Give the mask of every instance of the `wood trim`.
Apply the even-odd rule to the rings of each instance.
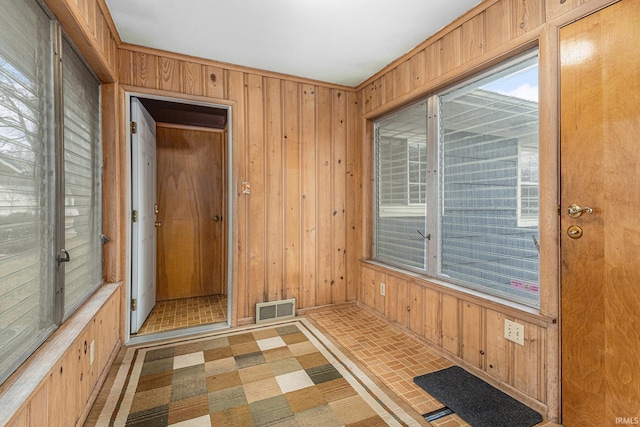
[[[305,84],[310,84],[339,90],[355,92],[356,88],[312,79],[303,78],[287,74],[227,63],[219,61],[177,53],[154,48],[147,47],[125,43],[122,43],[119,49],[127,51],[158,56],[191,63],[195,63],[207,66],[223,68],[223,69],[257,75]]]

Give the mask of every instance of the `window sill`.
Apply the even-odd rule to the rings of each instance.
[[[539,326],[546,326],[557,323],[557,319],[542,315],[539,310],[501,298],[489,295],[441,280],[429,277],[407,270],[398,267],[392,266],[372,260],[362,259],[361,264],[380,272],[394,275],[410,282],[472,303],[523,319]]]
[[[67,320],[42,344],[0,388],[0,425],[4,425],[41,385],[55,365],[64,355],[74,342],[113,294],[118,291],[122,282],[103,285]]]

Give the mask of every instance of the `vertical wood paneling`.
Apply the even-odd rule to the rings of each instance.
[[[406,94],[410,91],[412,87],[411,76],[411,66],[410,61],[403,61],[395,70],[395,74],[394,78],[395,88],[394,92],[396,97],[398,97]]]
[[[133,74],[135,70],[133,64],[133,57],[134,53],[132,51],[120,49],[119,52],[119,67],[118,71],[119,83],[129,85],[133,84]]]
[[[265,293],[266,301],[273,301],[281,299],[284,279],[283,260],[284,251],[283,198],[283,152],[282,111],[282,101],[281,80],[272,78],[265,78],[265,99],[265,169],[266,173],[265,180],[266,186],[265,190],[266,218],[266,247],[265,251],[266,261],[266,289]]]
[[[486,336],[485,340],[486,364],[486,371],[491,375],[504,383],[508,383],[510,371],[510,356],[508,342],[504,337],[504,322],[506,317],[501,313],[491,310],[486,310],[486,327],[485,331]]]
[[[430,289],[425,289],[424,302],[425,319],[424,328],[424,334],[425,338],[440,346],[441,344],[441,330],[440,326],[441,322],[440,303],[440,295],[437,291]]]
[[[232,296],[232,306],[235,311],[235,319],[248,317],[250,312],[248,294],[249,290],[247,273],[248,257],[247,245],[249,232],[248,219],[248,206],[250,195],[244,195],[241,191],[241,183],[248,179],[247,170],[247,154],[246,129],[244,125],[246,121],[245,101],[245,92],[244,73],[230,70],[225,73],[226,92],[230,98],[241,101],[232,109],[233,155],[234,162],[233,169],[233,176],[236,192],[236,206],[235,204],[237,252],[232,258],[236,260],[235,269],[232,273],[237,283],[236,294]]]
[[[410,329],[420,336],[424,336],[425,332],[425,324],[424,317],[425,319],[424,302],[424,287],[420,285],[412,283],[410,293],[411,302],[410,321]]]
[[[202,64],[181,61],[180,68],[181,66],[182,87],[181,89],[182,93],[197,95],[203,95],[203,74],[204,72]]]
[[[459,312],[459,301],[457,298],[447,295],[443,295],[441,308],[442,316],[442,324],[441,328],[442,334],[442,348],[455,355],[459,355]]]
[[[346,195],[346,173],[348,133],[347,97],[345,92],[338,90],[332,90],[332,114],[331,118],[332,142],[332,174],[331,179],[333,184],[331,193],[332,201],[331,223],[332,237],[332,270],[331,275],[332,279],[332,303],[341,303],[347,301],[346,262],[346,206],[347,202]]]
[[[223,99],[225,96],[224,92],[225,82],[225,76],[224,69],[219,67],[209,66],[204,66],[204,78],[205,96],[218,99]]]
[[[538,368],[540,361],[540,328],[527,322],[519,321],[517,323],[524,325],[525,332],[524,334],[525,346],[514,345],[514,375],[513,384],[517,389],[522,391],[528,395],[539,398],[540,381]]]
[[[425,77],[425,50],[421,50],[410,59],[411,77],[411,89],[415,89],[420,87],[426,82]],[[379,91],[382,92],[382,90]]]
[[[317,106],[316,117],[316,161],[317,191],[316,195],[317,211],[316,225],[317,259],[316,264],[317,302],[319,306],[330,304],[331,300],[333,282],[332,277],[332,256],[333,250],[331,226],[332,218],[332,185],[333,179],[332,156],[332,136],[331,132],[332,116],[332,96],[331,89],[323,87],[316,87]]]
[[[300,271],[301,263],[301,199],[300,195],[301,187],[300,111],[300,85],[294,82],[284,81],[283,105],[284,133],[284,201],[285,205],[284,220],[284,246],[285,253],[284,264],[285,286],[285,298],[295,297],[299,308],[301,303],[300,299],[301,279]]]
[[[248,254],[248,275],[247,280],[249,284],[249,307],[251,316],[255,316],[255,304],[267,300],[265,289],[265,247],[266,231],[265,227],[266,213],[265,152],[264,129],[264,102],[263,77],[249,73],[247,77],[247,110],[248,168],[247,174],[251,187],[251,192],[248,203],[248,210],[250,231],[247,236]]]
[[[425,48],[425,77],[426,81],[433,80],[441,74],[441,40],[437,40]]]
[[[482,353],[481,355],[483,333],[482,312],[481,308],[475,304],[467,303],[462,304],[462,329],[461,358],[474,366],[478,367],[482,367]]]
[[[444,36],[441,43],[441,55],[440,59],[442,68],[442,73],[446,73],[458,67],[462,64],[462,28],[459,27]]]
[[[302,281],[305,285],[302,297],[303,307],[311,307],[316,306],[316,283],[317,279],[316,268],[317,255],[316,242],[316,222],[317,218],[316,193],[317,166],[316,157],[316,94],[314,85],[302,84],[301,118],[302,182],[302,223],[303,227],[302,242]]]
[[[545,19],[545,11],[544,2],[537,0],[511,0],[512,2],[511,10],[512,14],[511,18],[514,26],[511,32],[512,36],[518,36],[522,35],[544,23]]]
[[[484,13],[472,18],[462,25],[462,43],[461,60],[463,64],[476,58],[485,52],[485,36]]]
[[[182,86],[180,64],[178,60],[172,58],[162,57],[158,57],[159,77],[159,89],[174,92],[179,92]]]
[[[347,121],[348,131],[346,145],[346,205],[347,212],[346,237],[346,301],[353,301],[357,300],[357,287],[359,275],[359,259],[361,252],[361,240],[362,236],[361,229],[363,228],[361,212],[362,207],[360,201],[362,197],[361,172],[361,152],[357,143],[360,139],[359,129],[361,122],[359,114],[358,94],[348,91],[347,96]]]
[[[393,100],[395,95],[394,91],[393,76],[393,72],[391,71],[381,77],[380,84],[383,86],[379,89],[383,94],[384,102],[388,102]]]
[[[138,52],[134,52],[132,57],[133,73],[132,84],[143,87],[153,88],[157,88],[157,72],[156,55]]]
[[[509,41],[512,37],[511,0],[501,0],[488,8],[485,12],[486,22],[487,22],[486,31],[486,45],[488,51],[496,48]]]

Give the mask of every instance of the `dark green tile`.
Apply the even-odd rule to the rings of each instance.
[[[166,358],[152,361],[144,363],[140,375],[142,376],[170,371],[174,370],[173,369],[173,357],[171,358]]]
[[[172,358],[174,355],[174,347],[169,347],[153,350],[147,351],[145,357],[145,363],[148,362],[157,360],[161,359]]]
[[[327,365],[318,366],[306,369],[305,370],[314,383],[315,384],[319,384],[337,379],[342,378],[342,375],[330,364],[325,364]]]
[[[219,391],[209,393],[208,395],[209,409],[210,413],[218,412],[247,404],[243,386],[234,387]]]
[[[126,422],[126,426],[155,427],[163,427],[168,425],[168,415],[169,409],[168,405],[163,405],[161,406],[152,408],[142,411],[130,414],[129,414]]]
[[[255,402],[254,402],[249,405],[254,422],[255,425],[259,426],[270,425],[287,420],[293,420],[294,415],[285,397],[281,395]]]
[[[201,395],[206,395],[208,392],[206,383],[206,379],[204,377],[196,379],[190,381],[178,383],[173,383],[171,390],[171,402],[182,400],[196,396]]]

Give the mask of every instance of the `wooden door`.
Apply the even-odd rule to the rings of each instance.
[[[607,426],[621,424],[624,419],[637,423],[640,416],[640,40],[640,0],[623,0],[560,30],[561,81],[561,219],[562,289],[561,293],[562,385],[562,421],[565,426]],[[571,204],[593,208],[574,219],[567,213]],[[579,239],[568,235],[572,226],[580,227],[583,233]]]
[[[158,231],[158,242],[157,297],[158,301],[198,296],[226,294],[226,211],[226,140],[222,132],[166,127],[159,125],[157,133],[158,167],[158,219],[162,224]]]
[[[132,224],[132,276],[131,299],[137,302],[131,311],[130,326],[131,333],[137,333],[155,305],[156,299],[156,255],[157,235],[155,225],[156,218],[154,207],[156,200],[156,124],[154,120],[137,98],[131,98],[131,120],[137,124],[137,132],[131,134],[132,172],[132,210],[136,212],[137,218]]]

